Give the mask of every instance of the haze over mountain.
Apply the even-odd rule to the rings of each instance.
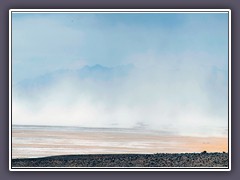
[[[14,116],[18,115],[16,123],[24,124],[53,125],[56,123],[59,125],[67,125],[89,127],[112,127],[129,128],[138,127],[184,134],[185,128],[190,126],[193,130],[187,132],[199,134],[202,132],[213,131],[208,133],[221,135],[227,132],[224,128],[224,120],[220,121],[224,114],[225,110],[220,108],[227,100],[218,97],[226,93],[227,89],[219,91],[223,87],[227,85],[227,79],[225,75],[225,71],[215,67],[209,68],[202,66],[197,68],[198,76],[192,77],[184,75],[183,73],[188,74],[187,69],[165,67],[151,68],[151,74],[147,68],[136,68],[132,64],[113,67],[106,67],[101,65],[87,66],[74,70],[64,69],[48,73],[38,77],[24,80],[13,86],[14,108]],[[47,122],[50,117],[55,117],[55,121]],[[207,80],[202,76],[206,73]],[[211,118],[211,127],[209,124],[209,118]],[[61,111],[60,117],[56,114]],[[168,82],[164,79],[168,76]],[[216,117],[215,112],[220,115]],[[190,122],[194,121],[197,125]],[[195,81],[199,82],[194,85]],[[169,118],[169,121],[164,120]],[[198,131],[194,128],[197,127]]]
[[[19,90],[24,91],[33,91],[40,88],[47,88],[53,84],[60,81],[69,80],[75,80],[82,81],[87,79],[93,81],[110,81],[114,79],[127,77],[126,76],[133,70],[134,66],[131,64],[113,67],[108,67],[97,64],[93,66],[91,66],[87,65],[81,68],[75,69],[74,70],[70,69],[62,69],[47,73],[38,77],[25,79],[15,84],[13,87]]]

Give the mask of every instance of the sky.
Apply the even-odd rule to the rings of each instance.
[[[223,13],[12,13],[12,57],[13,87],[13,124],[84,126],[91,127],[112,127],[131,128],[140,125],[150,129],[167,130],[182,134],[222,135],[218,128],[227,129],[228,117],[228,13]],[[41,84],[41,88],[36,88],[36,83],[40,84],[39,77],[48,77],[53,74],[55,75],[51,83]],[[22,87],[23,90],[19,90],[18,86],[23,86],[24,82],[30,84],[31,93]],[[85,73],[85,78],[80,77],[75,74],[67,75],[66,71]],[[131,67],[126,74],[117,72],[124,71],[126,67]],[[84,67],[91,67],[91,71],[83,71]],[[103,74],[112,78],[101,79]],[[97,69],[98,64],[101,70]],[[35,82],[35,86],[30,83]]]

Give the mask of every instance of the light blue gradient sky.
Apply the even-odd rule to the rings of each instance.
[[[62,13],[64,14],[17,13],[13,13],[12,18],[13,50],[13,76],[14,82],[18,81],[30,76],[37,76],[56,69],[76,67],[86,64],[92,65],[97,64],[108,66],[114,66],[129,63],[129,61],[134,64],[136,60],[132,58],[139,55],[149,54],[160,57],[165,56],[186,56],[189,52],[198,56],[205,56],[202,58],[212,58],[201,62],[195,62],[200,64],[211,63],[222,68],[227,69],[228,47],[228,13],[194,13],[181,14],[177,13],[169,14],[164,13],[154,14],[143,14],[139,13],[135,14],[103,14],[70,14]],[[198,59],[192,58],[191,61],[201,61]],[[166,59],[159,59],[159,61],[169,61]],[[179,57],[179,64],[181,60]]]
[[[108,127],[115,123],[121,127],[133,127],[137,124],[145,124],[152,128],[172,128],[181,133],[199,133],[214,134],[214,131],[206,130],[207,126],[214,128],[227,128],[228,118],[228,89],[227,85],[228,77],[228,13],[222,13],[117,13],[74,13],[70,14],[66,13],[12,13],[12,47],[13,85],[25,79],[33,78],[62,69],[77,70],[87,65],[91,66],[98,64],[108,67],[115,67],[130,64],[134,65],[134,70],[125,80],[113,79],[112,82],[94,84],[88,89],[79,85],[73,81],[63,82],[47,92],[37,92],[39,101],[31,99],[21,101],[15,97],[13,122],[20,124],[74,125],[81,126]],[[74,104],[63,104],[70,99],[76,99]],[[88,95],[81,96],[82,88],[87,89]],[[55,116],[64,108],[65,114],[60,116]],[[64,117],[72,120],[65,122]],[[44,93],[44,97],[39,96]],[[55,119],[51,119],[54,115]]]

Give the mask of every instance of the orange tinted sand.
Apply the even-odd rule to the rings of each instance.
[[[39,157],[55,155],[78,154],[95,154],[140,153],[170,153],[201,152],[205,150],[208,152],[228,152],[228,141],[227,137],[201,137],[179,136],[142,133],[118,132],[109,132],[105,131],[95,132],[68,131],[46,130],[13,129],[12,134],[13,139],[12,144],[12,150],[13,158],[35,157]]]

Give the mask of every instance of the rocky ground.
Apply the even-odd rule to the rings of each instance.
[[[203,152],[201,153],[191,153],[169,154],[160,153],[158,154],[117,154],[95,155],[77,155],[55,156],[42,158],[20,159],[12,159],[12,167],[73,167],[228,167],[228,153],[209,153]]]

